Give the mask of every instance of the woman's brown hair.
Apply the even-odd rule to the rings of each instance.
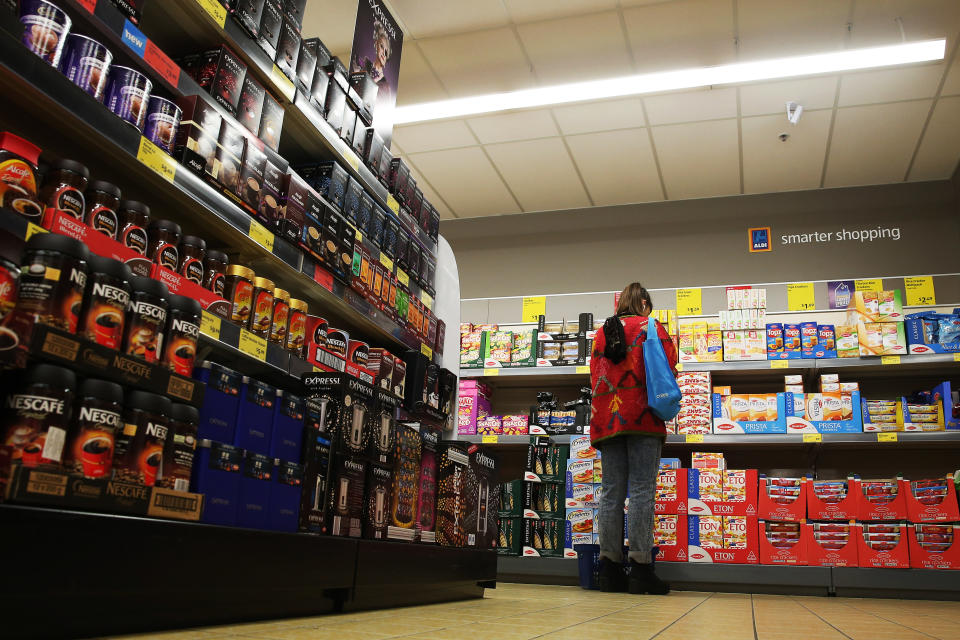
[[[620,296],[616,311],[617,316],[632,315],[648,316],[653,307],[651,298],[646,289],[637,281],[626,286]]]

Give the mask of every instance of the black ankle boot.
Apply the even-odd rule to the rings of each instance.
[[[665,595],[670,592],[670,585],[657,577],[652,564],[640,564],[630,559],[629,588],[630,594],[640,594]]]
[[[619,593],[627,591],[627,577],[624,572],[623,564],[615,562],[605,557],[601,557],[600,561],[599,578],[599,587],[602,592],[612,592]]]

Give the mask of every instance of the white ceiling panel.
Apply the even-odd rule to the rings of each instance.
[[[850,4],[849,0],[804,0],[800,3],[793,0],[737,0],[741,60],[750,60],[830,51],[842,48],[847,30],[846,26],[849,18]]]
[[[654,141],[669,199],[697,198],[737,194],[740,190],[737,127],[736,119],[656,127],[653,129]]]
[[[837,84],[837,77],[828,76],[780,82],[760,83],[740,86],[741,115],[745,117],[750,116],[781,113],[785,114],[785,103],[792,100],[802,105],[807,110],[833,108]]]
[[[724,88],[680,93],[674,93],[644,98],[647,110],[647,116],[652,126],[688,122],[723,119],[737,116],[736,97],[736,88]]]
[[[839,108],[836,118],[824,186],[831,187],[891,183],[903,180],[931,104],[928,100],[879,105]]]
[[[646,5],[624,10],[623,14],[637,66],[642,71],[669,70],[681,68],[722,64],[736,61],[732,2],[713,0],[674,0],[669,2]]]
[[[596,206],[612,205],[663,200],[663,195],[648,135],[646,128],[625,130],[572,136],[567,138],[568,145],[593,201]]]
[[[947,96],[952,95],[960,95],[960,66],[955,59],[949,70],[943,86],[941,90],[941,95]]]
[[[476,145],[476,139],[462,120],[449,120],[442,121],[400,126],[394,130],[394,141],[401,145],[405,153],[413,153]]]
[[[934,97],[946,65],[942,63],[916,66],[906,68],[881,70],[844,75],[841,80],[839,106],[847,106],[869,104]]]
[[[402,54],[398,87],[397,100],[398,105],[412,104],[445,99],[448,95],[428,65],[416,41],[406,41]]]
[[[525,49],[532,63],[539,83],[545,85],[567,83],[603,77],[613,77],[626,75],[632,72],[631,61],[618,12],[606,12],[521,25],[517,29]]]
[[[578,15],[614,9],[618,5],[617,0],[503,0],[511,18],[514,22],[521,23],[545,20],[571,15]]]
[[[345,2],[338,2],[332,3],[315,1],[306,3],[301,31],[305,38],[319,37],[331,52],[351,52],[356,21],[357,3]],[[349,54],[342,59],[347,63]]]
[[[440,197],[426,178],[418,171],[416,166],[411,163],[407,158],[410,171],[410,175],[417,181],[417,186],[423,192],[424,198],[432,204],[437,210],[440,215],[441,219],[450,219],[454,217]]]
[[[419,44],[427,60],[436,72],[444,87],[454,96],[460,97],[525,88],[533,85],[533,77],[522,49],[512,29],[504,28],[470,33],[461,35],[420,40]],[[457,6],[462,3],[450,3]]]
[[[488,153],[525,211],[542,211],[585,207],[590,205],[569,155],[560,137],[492,145],[486,147]]]
[[[901,41],[901,32],[896,18],[901,18],[904,34],[907,40],[912,41],[944,37],[948,38],[948,49],[960,29],[960,3],[955,0],[871,0],[867,2],[857,1],[854,6],[851,35],[851,46],[856,47],[874,46],[893,43]]]
[[[466,121],[481,143],[486,144],[555,136],[559,134],[549,110],[536,110],[473,118]]]
[[[582,103],[554,108],[553,112],[561,131],[565,135],[578,134],[599,131],[642,127],[646,125],[643,115],[641,98],[628,98],[630,99]]]
[[[909,176],[909,180],[938,180],[951,178],[960,159],[960,97],[949,97],[938,100]]]
[[[832,110],[805,112],[797,126],[789,125],[784,116],[774,115],[744,118],[742,122],[742,135],[744,170],[744,193],[758,193],[819,188]],[[786,142],[781,142],[778,137],[783,131],[791,135]]]
[[[509,24],[509,18],[501,0],[471,0],[467,2],[459,2],[447,0],[391,0],[390,4],[409,35],[419,39],[439,35],[470,32]],[[336,3],[321,3],[314,0],[313,4],[327,5]],[[353,3],[343,2],[348,5]]]
[[[412,154],[408,157],[421,175],[426,176],[436,191],[449,205],[458,217],[474,217],[519,212],[518,206],[480,147]]]

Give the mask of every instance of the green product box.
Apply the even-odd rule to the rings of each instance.
[[[522,555],[533,557],[562,557],[564,553],[564,542],[566,522],[564,518],[556,519],[535,519],[523,518],[523,527]]]
[[[484,366],[489,367],[505,367],[510,366],[511,356],[511,347],[513,334],[509,331],[491,331],[488,336],[483,353],[484,353]]]
[[[523,537],[523,518],[518,518],[502,517],[497,519],[498,534],[497,541],[497,555],[519,556],[521,553],[521,545]]]
[[[499,503],[498,516],[502,518],[506,518],[521,517],[523,508],[523,486],[524,484],[522,480],[515,480],[506,482],[500,484],[500,499]]]
[[[486,348],[489,332],[483,331],[474,331],[461,335],[460,364],[460,368],[484,368],[484,355]]]
[[[514,332],[512,335],[512,341],[510,349],[510,367],[532,367],[536,366],[537,354],[537,330],[528,330],[530,331]]]
[[[565,518],[565,485],[560,482],[533,482],[525,481],[523,488],[522,515],[527,518],[553,519],[554,518]]]
[[[545,481],[565,481],[566,461],[569,457],[569,445],[554,444],[546,437],[532,437],[531,442],[528,446],[526,465],[526,471]]]

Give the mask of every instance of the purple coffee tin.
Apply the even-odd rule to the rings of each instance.
[[[111,67],[105,105],[116,115],[135,126],[138,130],[142,130],[146,119],[148,102],[152,88],[152,83],[146,76],[131,68],[116,65]]]
[[[156,144],[168,153],[172,155],[181,117],[181,110],[174,102],[158,96],[150,96],[144,132],[144,136]]]
[[[60,68],[67,78],[99,101],[102,101],[108,78],[108,71],[113,58],[112,54],[104,45],[89,37],[72,32],[68,37]]]
[[[68,15],[57,6],[45,0],[20,0],[20,21],[24,28],[22,40],[25,46],[48,63],[54,66],[58,66],[62,55],[66,38],[72,23]]]

